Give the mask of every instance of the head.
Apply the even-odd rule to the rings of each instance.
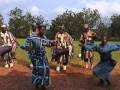
[[[43,36],[44,35],[46,31],[46,27],[44,26],[39,25],[37,26],[36,27],[35,31],[38,36]]]
[[[84,32],[88,32],[89,30],[89,25],[88,24],[84,24],[84,30],[83,28]]]
[[[101,38],[101,44],[103,45],[107,44],[108,38],[106,35],[103,35]]]
[[[35,32],[36,30],[36,28],[33,24],[32,28],[32,32]]]
[[[2,25],[1,28],[2,33],[6,33],[7,29],[7,26],[6,25]]]
[[[64,33],[64,27],[63,24],[60,28],[60,31],[59,31],[61,34]]]

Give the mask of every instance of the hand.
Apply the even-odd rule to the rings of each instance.
[[[18,46],[18,48],[25,49],[25,47],[23,46]]]
[[[52,46],[55,46],[57,42],[55,41],[57,40],[51,40],[50,42]]]

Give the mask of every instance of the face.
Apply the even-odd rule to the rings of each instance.
[[[85,29],[89,28],[88,24],[85,24],[84,27]]]
[[[44,35],[46,31],[45,27],[41,27],[43,28],[39,29],[39,33],[41,37],[42,36]]]
[[[59,33],[60,31],[61,35],[64,31],[64,29],[60,29]]]
[[[88,32],[89,31],[89,27],[88,24],[85,24],[84,27],[84,32]]]
[[[39,28],[36,28],[35,32],[38,36],[40,33]]]
[[[103,36],[101,42],[102,44],[106,44],[107,42],[107,36]]]
[[[2,33],[5,33],[7,30],[7,28],[2,28]]]

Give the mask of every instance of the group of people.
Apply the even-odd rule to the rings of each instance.
[[[56,71],[60,72],[61,70],[65,71],[67,70],[67,66],[69,61],[72,56],[73,52],[73,39],[70,34],[68,34],[64,29],[66,28],[63,26],[61,26],[59,31],[56,33],[55,38],[54,40],[49,40],[45,35],[46,27],[41,25],[37,25],[33,27],[33,33],[29,36],[28,36],[24,45],[19,45],[21,49],[23,49],[27,51],[32,64],[33,65],[32,70],[32,82],[36,87],[37,88],[41,87],[39,88],[45,89],[50,83],[50,73],[49,69],[50,69],[46,55],[45,47],[53,47],[52,59],[50,60],[57,62]],[[111,56],[112,51],[119,50],[120,50],[120,44],[108,44],[107,41],[107,36],[105,35],[102,36],[100,44],[95,44],[95,38],[97,37],[95,33],[92,31],[90,29],[88,24],[85,24],[84,27],[82,34],[80,38],[81,46],[81,58],[85,63],[85,68],[89,68],[92,69],[93,75],[94,75],[99,78],[100,82],[100,84],[105,84],[109,85],[111,84],[109,78],[110,72],[112,71],[116,64],[116,61],[112,59],[112,54]],[[1,43],[0,50],[0,54],[3,58],[5,61],[5,66],[6,68],[11,67],[13,67],[13,61],[11,58],[15,57],[15,50],[17,46],[17,42],[16,39],[10,31],[8,30],[6,25],[2,25],[1,28],[1,39],[3,42]],[[97,51],[98,52],[100,56],[100,60],[98,64],[94,67],[93,66],[93,55],[94,57],[93,51]]]
[[[120,50],[120,44],[109,44],[107,43],[108,39],[108,36],[103,34],[101,37],[101,43],[99,44],[95,44],[95,42],[94,42],[96,37],[97,37],[95,33],[91,31],[88,25],[89,24],[85,24],[83,33],[81,36],[80,40],[81,44],[81,58],[84,60],[85,64],[85,68],[89,68],[89,64],[90,65],[90,69],[92,69],[93,75],[97,77],[100,81],[100,84],[106,85],[110,85],[111,83],[109,79],[110,72],[112,71],[116,64],[117,63],[116,60],[112,59],[112,51]],[[96,51],[98,52],[100,56],[100,60],[98,64],[94,67],[93,66],[93,56],[94,56],[93,52]]]
[[[6,68],[9,68],[10,66],[10,68],[14,66],[15,52],[17,46],[17,42],[15,37],[8,29],[7,25],[3,25],[1,26],[0,37],[0,55],[3,61],[4,59],[5,63],[4,67]]]
[[[69,58],[72,53],[73,44],[73,40],[71,36],[66,32],[64,30],[64,26],[60,27],[59,33],[58,31],[55,36],[55,40],[50,40],[46,38],[45,33],[45,27],[43,26],[36,26],[34,29],[34,34],[28,37],[25,45],[21,46],[21,48],[27,50],[32,63],[33,64],[32,79],[33,85],[34,83],[37,88],[40,86],[42,88],[44,88],[49,85],[50,78],[49,73],[50,73],[49,68],[48,61],[45,54],[45,48],[46,46],[51,47],[53,46],[54,47],[52,57],[52,61],[56,61],[57,63],[56,69],[58,72],[61,71],[61,65],[63,66],[62,68],[65,72],[66,71],[69,60]],[[102,36],[100,44],[96,44],[94,43],[96,36],[96,34],[90,30],[89,25],[87,24],[85,24],[80,40],[81,44],[81,56],[85,63],[85,68],[91,67],[89,68],[92,69],[93,75],[95,75],[100,80],[100,84],[104,84],[109,85],[111,84],[109,78],[110,72],[112,71],[116,64],[116,61],[112,59],[112,54],[111,56],[112,51],[119,50],[120,50],[120,44],[108,44],[107,41],[107,36],[105,35]],[[100,60],[98,64],[94,67],[93,66],[93,51],[97,51],[100,55]]]

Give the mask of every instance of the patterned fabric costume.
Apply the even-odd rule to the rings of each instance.
[[[67,43],[69,51],[69,56],[72,57],[73,51],[73,37],[72,39],[71,35],[68,35],[67,39]]]
[[[11,48],[12,45],[10,44],[10,40],[8,39],[10,39],[8,34],[6,33],[4,33],[0,32],[0,55],[1,55],[3,60],[6,62],[11,63],[12,62],[11,57],[12,46]]]
[[[85,46],[83,45],[87,44],[85,45],[89,44],[87,45],[92,47],[93,46],[90,46],[94,44],[94,40],[96,36],[96,33],[95,33],[91,31],[87,31],[89,32],[85,32],[81,35],[80,39],[81,45],[81,59],[84,60],[86,61],[84,62],[88,62],[87,57],[86,59],[86,55],[87,53],[85,52],[90,50],[85,49]],[[92,53],[91,52],[91,54],[92,54]],[[88,56],[89,55],[87,55],[87,56]]]
[[[57,46],[54,51],[54,53],[55,53],[57,57],[56,58],[58,65],[62,59],[63,62],[63,65],[67,65],[68,63],[69,51],[67,42],[68,36],[69,34],[67,32],[61,33],[58,32],[55,37],[55,40],[58,41],[56,46]],[[61,57],[62,57],[62,58],[61,59]]]
[[[30,35],[32,36],[28,37],[25,45],[21,46],[21,48],[27,50],[30,58],[33,65],[32,76],[32,82],[33,84],[42,86],[45,85],[43,86],[48,86],[49,84],[50,77],[49,74],[49,68],[48,61],[45,55],[45,46],[52,46],[53,42],[54,41],[49,40],[44,37],[42,37],[42,38],[35,35]]]
[[[120,50],[120,45],[116,44],[107,44],[104,46],[98,45],[100,46],[93,45],[93,47],[89,47],[87,44],[86,48],[90,50],[96,50],[100,55],[100,61],[93,69],[93,73],[99,78],[103,80],[107,80],[109,77],[110,72],[112,71],[116,64],[116,61],[112,59],[112,51]]]
[[[13,47],[14,45],[15,43],[16,45],[16,39],[11,32],[7,31],[4,33],[1,32],[1,37],[2,37],[4,41],[4,45],[6,46],[10,46]]]
[[[7,31],[4,33],[1,32],[1,37],[3,38],[4,44],[3,46],[7,46],[12,47],[12,53],[11,51],[12,58],[15,58],[15,52],[17,47],[17,43],[18,44],[16,39],[12,33],[8,31]]]

